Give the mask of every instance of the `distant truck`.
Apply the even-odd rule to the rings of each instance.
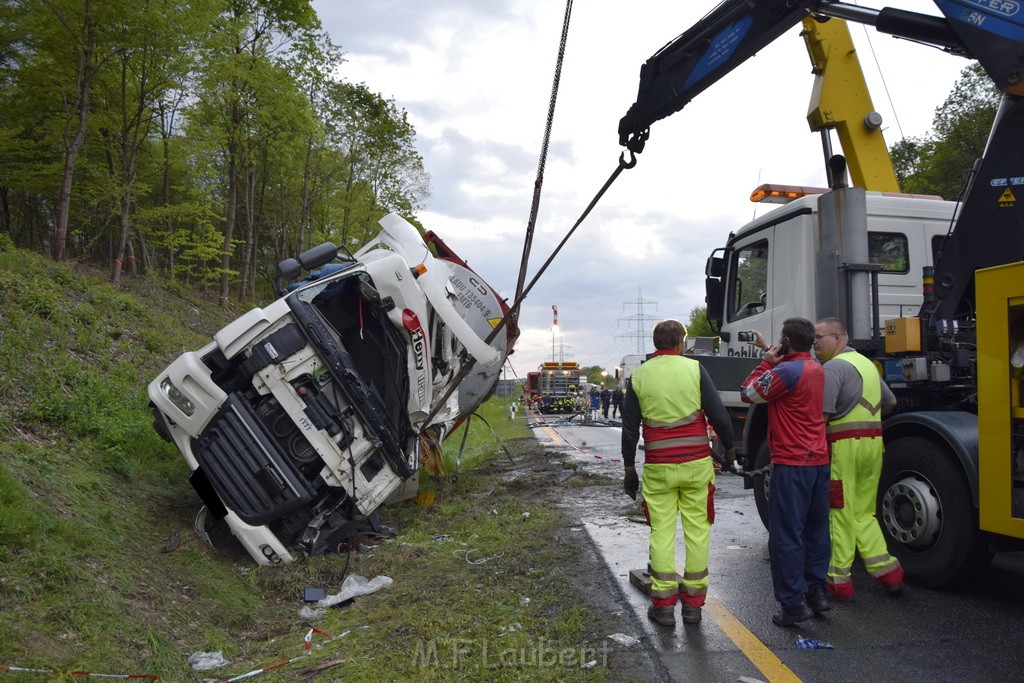
[[[538,371],[528,372],[524,390],[524,400],[528,406],[536,406],[539,410],[542,399],[541,384],[541,373]]]
[[[644,354],[632,354],[623,356],[619,365],[615,370],[615,377],[618,383],[623,383],[630,377],[633,371],[637,367],[644,362],[648,357]]]
[[[528,373],[527,384],[528,399],[541,413],[571,413],[575,411],[579,402],[581,383],[579,364],[575,362],[552,362],[542,362],[537,372]]]

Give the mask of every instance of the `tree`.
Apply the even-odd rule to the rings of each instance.
[[[709,336],[717,336],[707,319],[707,310],[706,306],[695,306],[691,309],[686,325],[688,337]]]
[[[407,112],[396,107],[393,101],[387,100],[364,85],[338,82],[329,85],[330,115],[328,126],[331,143],[342,154],[346,165],[344,181],[339,188],[339,200],[342,206],[341,225],[341,242],[347,244],[361,244],[375,231],[374,224],[381,213],[394,210],[411,212],[421,207],[421,202],[429,196],[429,180],[423,166],[422,158],[415,148],[415,130],[408,120]]]
[[[136,254],[144,272],[151,257],[162,261],[167,272],[204,284],[219,284],[222,304],[227,302],[228,284],[240,282],[242,298],[252,295],[258,277],[271,281],[274,263],[326,238],[353,247],[371,237],[381,214],[400,210],[413,224],[430,187],[408,114],[364,84],[352,85],[341,80],[342,54],[323,32],[308,0],[202,0],[161,4],[152,0],[0,0],[0,230],[7,231],[18,246],[51,251],[56,259],[70,254],[111,264],[115,283]]]
[[[260,108],[270,106],[270,99],[260,96],[261,92],[272,91],[282,72],[275,64],[278,41],[285,43],[303,30],[318,27],[318,19],[308,3],[301,0],[229,0],[227,9],[218,22],[207,55],[208,59],[192,131],[211,125],[210,140],[215,143],[214,155],[221,158],[225,191],[223,241],[220,271],[220,304],[227,307],[231,275],[231,258],[234,251],[240,180],[246,178],[253,151],[252,141],[261,136],[258,117],[268,114]],[[243,243],[243,252],[251,246]]]
[[[606,371],[602,366],[585,366],[580,369],[581,377],[585,378],[589,383],[597,385],[607,382],[609,377],[614,378],[614,373]]]
[[[978,64],[974,63],[961,71],[960,78],[943,104],[936,110],[931,134],[923,138],[912,138],[901,140],[892,146],[890,151],[897,177],[904,192],[919,194],[935,194],[947,199],[956,199],[964,189],[974,161],[982,155],[1001,95],[999,91]]]
[[[95,88],[104,105],[94,116],[106,145],[109,177],[115,201],[119,228],[111,278],[116,285],[119,281],[123,264],[128,258],[131,272],[137,272],[131,240],[134,232],[139,241],[143,264],[148,262],[143,234],[132,224],[139,192],[137,161],[143,149],[148,148],[154,129],[159,122],[159,103],[166,101],[171,90],[186,77],[191,62],[184,56],[191,37],[185,32],[184,14],[171,4],[155,0],[143,0],[127,4],[111,23],[110,36],[111,57],[109,69],[97,79]]]

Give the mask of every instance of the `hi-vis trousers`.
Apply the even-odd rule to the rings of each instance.
[[[678,596],[687,604],[699,607],[704,604],[708,585],[708,561],[710,532],[714,517],[714,469],[711,457],[704,457],[697,460],[675,464],[643,464],[642,490],[650,524],[649,556],[652,580],[651,594],[654,607],[675,606]],[[682,584],[677,583],[675,555],[676,524],[681,514],[685,545],[685,560]]]
[[[827,574],[827,585],[829,593],[839,598],[852,598],[854,594],[851,572],[855,552],[859,552],[868,572],[882,587],[903,582],[903,572],[898,560],[889,554],[876,515],[876,503],[883,456],[882,437],[840,439],[831,444],[832,457],[831,472],[830,512],[831,558]]]

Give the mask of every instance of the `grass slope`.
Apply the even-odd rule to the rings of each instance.
[[[150,280],[137,280],[117,290],[100,273],[72,264],[59,264],[0,244],[0,666],[156,675],[170,681],[225,678],[298,656],[309,625],[298,617],[303,587],[320,586],[337,593],[344,573],[391,576],[395,584],[342,610],[333,609],[312,624],[331,635],[355,630],[291,666],[260,676],[257,681],[295,680],[302,668],[325,667],[317,680],[521,680],[595,680],[609,674],[603,668],[580,670],[580,658],[591,656],[589,617],[568,579],[581,551],[574,544],[552,542],[565,524],[555,506],[507,484],[516,474],[481,421],[473,420],[458,480],[432,483],[438,501],[427,510],[410,503],[383,509],[383,519],[398,535],[367,553],[311,558],[283,568],[258,568],[231,539],[210,548],[191,529],[200,504],[186,480],[187,468],[179,453],[153,433],[145,392],[149,380],[182,350],[198,348],[240,311],[223,312],[200,296]],[[521,463],[558,468],[537,450],[522,421],[508,422],[499,398],[481,409]],[[222,651],[232,664],[215,672],[193,673],[186,660],[195,651]],[[445,445],[449,473],[460,438],[458,433]],[[0,680],[14,680],[16,675],[0,671]]]

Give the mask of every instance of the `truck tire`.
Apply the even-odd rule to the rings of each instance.
[[[753,489],[756,507],[762,522],[766,529],[768,528],[768,497],[770,485],[771,473],[769,469],[763,473],[754,475],[753,480]],[[767,439],[759,447],[755,458],[754,469],[759,470],[767,467],[770,462],[770,453]]]
[[[883,463],[878,498],[878,517],[890,551],[900,562],[909,581],[927,587],[954,586],[975,578],[991,559],[986,537],[978,527],[978,511],[973,503],[967,479],[954,455],[931,441],[916,437],[902,437],[887,445]]]

